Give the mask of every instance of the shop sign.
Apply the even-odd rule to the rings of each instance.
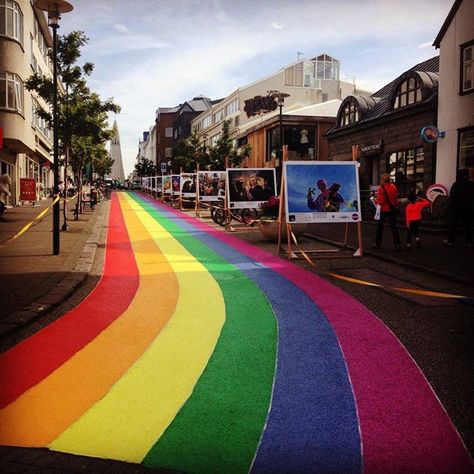
[[[379,142],[373,144],[360,146],[360,149],[363,156],[367,156],[376,155],[382,153],[383,149],[383,143],[381,139]]]
[[[36,194],[36,180],[33,178],[20,178],[20,201],[37,201]]]
[[[161,165],[161,173],[166,173],[167,169],[167,164],[164,162],[162,162]]]
[[[427,199],[431,202],[434,202],[439,195],[444,196],[448,196],[449,193],[447,187],[441,184],[431,184],[426,190],[426,195]]]
[[[420,135],[421,139],[427,143],[436,143],[439,138],[443,138],[445,136],[445,132],[440,132],[438,128],[433,125],[429,125],[424,127],[420,130]]]
[[[244,110],[247,114],[248,117],[254,116],[261,112],[266,113],[277,109],[278,105],[274,97],[272,96],[255,96],[254,98],[244,101]]]

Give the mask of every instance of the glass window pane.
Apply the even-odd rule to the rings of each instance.
[[[407,91],[407,81],[404,81],[402,84],[400,89],[402,93]]]
[[[7,9],[6,14],[6,34],[12,36],[13,36],[13,11],[9,9]]]
[[[14,85],[12,81],[8,81],[7,86],[7,107],[10,108],[15,108],[15,96]]]
[[[6,97],[6,81],[4,78],[0,77],[0,107],[5,107],[7,106]]]
[[[5,9],[4,7],[0,7],[0,34],[6,34],[5,25],[6,21],[5,16]]]
[[[459,149],[460,157],[459,164],[460,168],[467,168],[474,167],[474,129],[468,131],[462,132],[460,136],[460,151]]]
[[[471,47],[469,47],[464,50],[464,60],[466,61],[470,61],[472,58],[472,52],[473,48]]]
[[[414,92],[413,90],[409,92],[408,97],[408,104],[412,104],[415,103],[415,90]]]

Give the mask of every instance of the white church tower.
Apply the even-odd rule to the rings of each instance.
[[[113,126],[113,135],[111,139],[110,148],[110,156],[114,161],[111,172],[109,176],[113,179],[121,180],[122,184],[125,180],[121,149],[119,132],[117,122],[115,119]]]

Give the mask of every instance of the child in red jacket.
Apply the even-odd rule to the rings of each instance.
[[[420,196],[418,198],[414,192],[409,192],[407,198],[408,196],[409,203],[405,209],[405,213],[406,225],[408,230],[407,235],[406,248],[408,251],[411,247],[411,240],[412,236],[415,237],[415,244],[417,248],[421,248],[421,241],[419,233],[419,229],[421,218],[422,209],[430,205],[430,201]]]

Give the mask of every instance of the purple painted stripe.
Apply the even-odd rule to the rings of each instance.
[[[332,325],[340,342],[348,367],[356,398],[362,434],[364,471],[368,473],[431,472],[474,473],[474,463],[450,419],[421,371],[406,350],[390,330],[374,315],[354,298],[323,279],[265,251],[199,221],[179,211],[172,211],[191,221],[199,228],[277,272],[300,287],[321,308]]]

